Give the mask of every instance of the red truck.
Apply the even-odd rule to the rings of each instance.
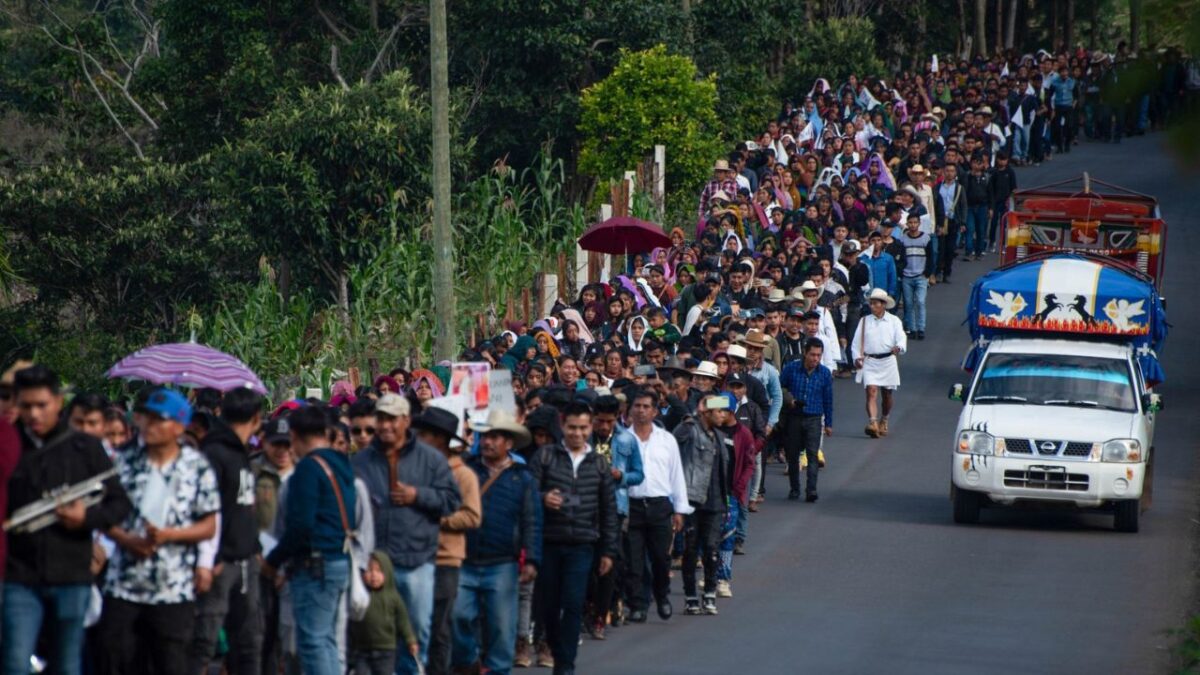
[[[1166,225],[1162,218],[1157,200],[1153,197],[1094,179],[1085,173],[1079,177],[1039,187],[1016,191],[1010,198],[1005,223],[1003,263],[1017,262],[1035,254],[1050,252],[1077,252],[1103,255],[1121,262],[1151,277],[1160,286],[1165,259]]]

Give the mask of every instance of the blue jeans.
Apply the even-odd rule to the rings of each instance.
[[[1000,201],[992,205],[992,216],[989,227],[988,240],[989,244],[998,244],[1003,246],[1005,237],[1005,222],[1008,209],[1007,201]]]
[[[479,658],[480,646],[476,640],[477,630],[481,637],[484,655],[483,666],[490,674],[507,675],[513,667],[514,651],[517,635],[518,601],[518,567],[516,562],[491,565],[463,565],[460,574],[458,592],[453,611],[453,641],[452,664],[455,668],[467,667]]]
[[[593,546],[589,544],[545,544],[542,565],[537,583],[537,590],[541,598],[542,618],[547,641],[552,649],[556,671],[574,669],[578,646],[583,607],[589,574],[593,563]]]
[[[6,581],[4,585],[3,610],[3,672],[22,674],[30,672],[30,660],[36,649],[37,640],[44,619],[48,621],[47,634],[53,636],[56,650],[50,655],[48,672],[64,675],[77,675],[81,672],[85,614],[90,600],[91,585],[85,584],[49,586],[30,586]]]
[[[426,663],[431,632],[435,584],[435,565],[431,562],[412,568],[395,567],[394,576],[397,588],[407,607],[412,627],[417,637],[420,649],[419,656],[422,665]],[[399,638],[397,650],[397,675],[414,674],[420,671],[403,640]]]
[[[966,239],[964,255],[981,255],[986,247],[987,243],[988,219],[988,206],[986,205],[968,206],[967,210],[966,233]]]
[[[1020,125],[1013,125],[1013,148],[1012,155],[1013,159],[1020,160],[1026,159],[1028,152],[1030,128],[1029,125],[1022,126]]]
[[[905,276],[900,279],[904,304],[904,326],[907,331],[924,331],[926,326],[926,298],[928,282],[924,276],[910,277]]]
[[[296,631],[297,651],[304,675],[341,675],[342,669],[335,629],[336,615],[349,586],[350,563],[348,556],[337,558],[328,557],[324,559],[322,578],[315,578],[308,569],[301,567],[295,570],[289,580],[292,597]]]

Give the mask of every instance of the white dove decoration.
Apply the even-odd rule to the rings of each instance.
[[[1105,314],[1121,332],[1129,332],[1141,327],[1141,324],[1134,324],[1130,320],[1135,317],[1145,314],[1143,307],[1144,301],[1140,300],[1132,303],[1125,299],[1112,298],[1104,307]]]
[[[996,307],[1000,310],[1000,314],[993,314],[990,318],[1001,323],[1007,323],[1015,318],[1024,310],[1027,305],[1025,300],[1021,294],[1009,291],[1002,295],[995,291],[989,291],[989,295],[988,302]]]

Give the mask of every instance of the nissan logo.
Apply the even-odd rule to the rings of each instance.
[[[1055,443],[1048,441],[1041,443],[1039,447],[1041,451],[1046,452],[1051,452],[1057,449],[1057,445]]]

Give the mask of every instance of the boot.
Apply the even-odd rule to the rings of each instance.
[[[514,667],[526,668],[531,666],[532,662],[532,658],[530,644],[528,639],[519,637],[517,643],[513,663]]]
[[[878,427],[878,433],[880,437],[888,436],[888,419],[884,418],[880,420]]]
[[[537,645],[536,665],[540,668],[554,668],[554,657],[550,648],[547,642],[543,641]]]
[[[876,420],[871,419],[867,424],[864,430],[866,435],[871,438],[879,438],[879,433],[878,426]]]

